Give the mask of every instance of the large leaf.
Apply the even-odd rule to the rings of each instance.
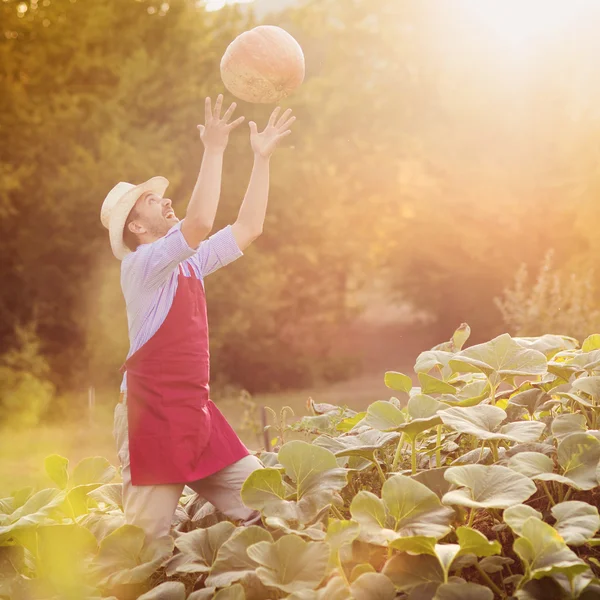
[[[287,494],[280,471],[274,468],[264,468],[253,471],[246,480],[242,487],[241,494],[242,500],[247,507],[262,511],[270,505],[279,504],[281,500],[284,500]]]
[[[325,472],[334,470],[336,476],[327,482],[337,489],[341,489],[346,483],[345,472],[339,468],[334,454],[325,448],[298,440],[294,440],[283,445],[278,454],[279,463],[285,468],[286,475],[295,483],[298,501],[306,493],[317,488],[324,488]]]
[[[103,484],[110,483],[114,478],[116,474],[116,470],[105,457],[89,457],[82,460],[77,464],[72,473],[69,483],[73,488],[78,486],[92,484]]]
[[[496,465],[466,465],[448,468],[444,475],[446,479],[461,489],[452,490],[445,494],[442,500],[444,504],[468,506],[474,508],[505,508],[523,502],[536,492],[536,485],[528,478],[507,467]]]
[[[168,582],[164,582],[142,595],[138,597],[138,600],[186,600],[186,593],[185,586],[182,582],[170,581]],[[243,600],[243,595],[240,600]]]
[[[437,584],[436,586],[444,582],[444,571],[437,557],[425,554],[419,555],[403,554],[396,554],[387,561],[382,571],[383,574],[390,578],[393,583],[398,590],[408,592],[418,587],[430,584]]]
[[[521,452],[509,458],[508,466],[521,474],[532,479],[544,481],[555,480],[572,486],[573,482],[569,479],[553,472],[554,468],[554,462],[550,457],[538,452]]]
[[[67,487],[69,479],[68,472],[68,466],[69,462],[68,459],[57,454],[52,454],[54,455],[47,456],[44,461],[44,467],[47,474],[60,489],[64,489]]]
[[[543,515],[532,507],[524,504],[519,504],[510,507],[503,511],[503,519],[516,534],[521,536],[523,533],[523,527],[526,521],[531,518],[536,518],[543,521]]]
[[[256,571],[257,563],[246,553],[249,547],[259,542],[273,542],[273,537],[264,529],[256,525],[244,528],[238,528],[229,539],[222,544],[218,550],[217,555],[205,584],[208,586],[225,587],[243,579],[247,575]]]
[[[555,417],[552,422],[551,427],[552,434],[559,442],[573,433],[581,433],[586,431],[586,419],[584,415],[579,413],[567,413],[565,414],[561,414]]]
[[[392,431],[396,429],[406,421],[404,413],[391,402],[387,401],[376,401],[367,407],[367,414],[361,423],[368,426],[381,431]]]
[[[450,384],[426,373],[419,373],[418,378],[421,385],[422,394],[452,394],[456,392],[456,388]]]
[[[410,377],[404,374],[397,372],[390,371],[385,373],[384,382],[387,387],[398,391],[402,391],[406,393],[409,393],[413,386],[412,381]]]
[[[255,571],[264,585],[276,588],[288,593],[298,592],[304,589],[315,589],[324,577],[326,572],[329,556],[329,545],[319,542],[307,542],[295,535],[285,535],[275,542],[263,541],[250,546],[247,550],[248,557],[261,566]]]
[[[173,539],[170,535],[163,536],[146,544],[144,531],[140,528],[132,525],[126,524],[113,532],[102,540],[99,550],[89,571],[98,578],[98,585],[109,587],[120,584],[126,584],[141,583],[149,577],[171,556],[174,545]]]
[[[175,542],[176,547],[180,550],[180,554],[174,556],[167,566],[169,572],[177,571],[181,572],[204,573],[209,572],[215,560],[219,549],[231,536],[236,529],[232,523],[225,521],[204,529],[197,529],[180,535]]]
[[[588,377],[580,377],[573,382],[573,389],[579,392],[582,392],[590,396],[594,404],[598,405],[600,401],[600,376],[590,376]]]
[[[84,527],[76,524],[57,524],[38,527],[37,532],[37,563],[36,576],[52,583],[54,588],[66,594],[82,588],[84,581],[84,573],[97,550],[97,541],[93,534]]]
[[[573,482],[575,486],[582,490],[588,490],[598,486],[597,471],[600,458],[600,441],[594,436],[588,433],[575,433],[566,437],[559,445],[557,451],[557,455],[558,461],[563,470],[563,475]]]
[[[489,541],[483,534],[476,530],[466,527],[459,527],[456,532],[460,548],[460,555],[473,554],[478,557],[485,557],[500,554],[503,549],[498,541]]]
[[[590,569],[585,562],[569,549],[563,539],[554,528],[535,517],[531,517],[524,522],[522,529],[522,536],[515,541],[513,546],[515,551],[527,566],[530,578],[536,579],[560,573],[572,577]]]
[[[89,492],[86,494],[97,502],[102,502],[110,506],[118,507],[122,509],[122,492],[123,486],[120,482],[116,484],[105,484]]]
[[[374,454],[400,439],[400,434],[396,432],[383,432],[376,429],[371,429],[355,435],[343,435],[335,438],[338,449],[335,453],[335,457],[356,456],[375,462]]]
[[[64,501],[66,492],[56,489],[49,488],[39,491],[30,498],[21,506],[8,515],[0,519],[0,543],[8,539],[18,531],[42,524],[50,521],[50,517]]]
[[[451,368],[458,372],[482,372],[487,376],[494,386],[504,379],[516,376],[540,375],[546,372],[547,366],[546,357],[541,352],[531,349],[525,349],[507,334],[503,334],[486,343],[473,346],[455,355],[449,364]]]
[[[515,394],[509,398],[509,406],[513,405],[518,407],[525,408],[528,412],[531,417],[537,412],[543,409],[544,405],[551,400],[551,396],[541,389],[532,388]]]
[[[550,358],[560,351],[576,349],[579,345],[578,341],[574,338],[562,335],[547,334],[537,337],[517,337],[512,339],[524,348],[537,350]]]
[[[396,593],[394,585],[388,577],[379,573],[364,573],[351,583],[350,590],[353,600],[392,600],[396,597]]]
[[[428,395],[424,394],[416,394],[410,398],[407,405],[407,409],[408,413],[412,419],[426,419],[432,417],[440,410],[447,407],[445,405]]]
[[[489,405],[479,405],[471,407],[453,407],[440,412],[439,415],[444,424],[461,433],[467,433],[473,435],[482,440],[497,440],[504,439],[517,442],[529,442],[538,440],[546,427],[543,423],[536,421],[523,421],[499,426],[507,417],[506,411],[498,407]]]
[[[474,583],[447,583],[439,586],[436,591],[433,600],[493,600],[494,595],[490,588]]]
[[[551,512],[556,521],[554,526],[557,531],[563,538],[567,544],[577,546],[585,544],[588,540],[592,538],[596,532],[600,527],[600,517],[597,508],[585,502],[575,501],[568,501],[557,504],[551,508]]]
[[[424,485],[408,477],[401,475],[394,475],[385,482],[382,488],[382,499],[367,491],[360,491],[354,498],[350,507],[351,515],[361,526],[360,539],[376,544],[383,545],[399,537],[423,536],[441,538],[449,531],[454,512],[441,504],[437,495]]]

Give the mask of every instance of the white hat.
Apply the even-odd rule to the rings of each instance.
[[[104,200],[101,210],[101,222],[109,231],[109,237],[112,250],[117,259],[122,260],[130,251],[123,239],[124,227],[129,214],[141,195],[146,192],[152,192],[162,198],[169,184],[167,178],[156,176],[137,186],[126,182],[120,182],[112,188]]]

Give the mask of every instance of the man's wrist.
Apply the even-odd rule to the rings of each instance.
[[[221,156],[223,155],[226,148],[225,146],[223,147],[212,146],[208,145],[210,146],[205,146],[204,150],[204,154],[206,155],[215,156]]]
[[[262,163],[269,164],[271,156],[272,155],[266,156],[256,152],[254,154],[254,159],[255,163]]]

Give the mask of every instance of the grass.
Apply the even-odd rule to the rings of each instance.
[[[80,460],[89,456],[105,456],[113,465],[119,465],[113,435],[113,412],[117,397],[117,393],[106,395],[97,394],[98,403],[91,417],[87,415],[67,422],[44,424],[28,429],[3,428],[0,433],[0,499],[15,490],[28,486],[38,489],[54,485],[44,472],[44,458],[52,453],[68,457],[70,468],[74,467]],[[383,385],[383,375],[367,376],[330,386],[294,392],[260,395],[253,398],[254,408],[241,409],[239,398],[231,398],[218,401],[217,405],[249,448],[258,449],[262,447],[261,406],[271,406],[277,413],[282,406],[290,406],[298,417],[307,414],[306,403],[310,396],[316,401],[349,406],[355,409],[361,409],[375,400],[390,398],[390,391]]]

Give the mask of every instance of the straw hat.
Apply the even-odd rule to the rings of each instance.
[[[112,251],[117,259],[122,260],[130,251],[125,244],[123,239],[124,227],[129,214],[141,195],[146,192],[152,192],[162,198],[169,184],[167,178],[156,176],[139,185],[124,182],[120,182],[112,188],[104,200],[101,210],[101,222],[109,231],[109,237]]]

